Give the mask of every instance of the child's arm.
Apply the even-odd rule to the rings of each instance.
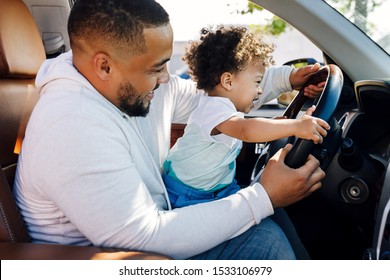
[[[265,142],[287,137],[292,136],[305,139],[312,140],[316,143],[321,143],[323,139],[327,134],[327,130],[330,128],[327,122],[321,119],[310,116],[314,110],[313,106],[303,115],[298,119],[277,119],[255,118],[248,118],[246,119],[237,117],[233,117],[223,122],[216,126],[216,130],[219,132],[241,140],[245,142]]]

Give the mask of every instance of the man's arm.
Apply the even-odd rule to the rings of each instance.
[[[172,123],[186,123],[190,114],[198,105],[200,96],[204,93],[196,88],[196,84],[193,80],[187,79],[183,79],[177,76],[172,75],[168,84],[161,85],[161,87],[167,87],[164,90],[164,94],[170,96],[165,100],[169,99],[170,103],[173,107],[172,114]]]
[[[253,110],[257,110],[259,108],[265,103],[274,99],[278,97],[281,93],[291,91],[292,89],[290,80],[290,76],[294,69],[293,67],[287,66],[282,66],[278,67],[273,67],[267,68],[265,72],[262,80],[260,86],[263,92],[259,97],[259,98],[254,104]]]
[[[280,161],[266,168],[265,174],[278,182],[267,180],[261,182],[267,187],[269,193],[258,183],[241,190],[235,194],[220,200],[172,210],[164,209],[153,197],[165,192],[158,166],[150,163],[153,156],[147,148],[145,141],[151,140],[139,136],[139,127],[135,126],[135,122],[121,118],[116,118],[113,112],[101,117],[94,112],[89,115],[70,115],[55,121],[50,119],[50,126],[41,131],[34,131],[36,143],[23,143],[27,146],[34,144],[30,155],[23,154],[32,159],[27,175],[34,187],[62,212],[62,216],[54,219],[61,219],[61,230],[70,223],[76,228],[72,232],[60,233],[77,242],[80,232],[95,245],[143,250],[158,252],[176,258],[187,258],[207,250],[243,232],[266,217],[273,214],[272,201],[275,207],[293,202],[296,190],[307,189],[307,181],[302,179],[311,176],[307,170],[284,172],[286,167]],[[48,225],[47,231],[54,230]],[[34,126],[30,129],[41,129]],[[106,109],[98,111],[104,113]]]
[[[258,183],[227,198],[213,202],[172,210],[163,209],[155,200],[156,193],[164,194],[164,188],[159,170],[150,161],[150,152],[145,150],[144,139],[137,136],[138,132],[131,129],[132,122],[126,125],[126,119],[107,121],[95,115],[89,116],[70,116],[56,122],[40,136],[33,156],[40,164],[31,167],[41,192],[61,210],[64,224],[71,223],[89,240],[95,245],[158,252],[178,259],[187,258],[207,250],[245,231],[253,225],[273,213],[272,205],[263,187]]]
[[[317,64],[304,66],[296,69],[291,66],[285,66],[273,67],[267,68],[260,86],[262,87],[263,93],[255,104],[254,110],[258,109],[262,105],[267,102],[273,99],[278,97],[282,93],[292,91],[293,89],[300,90],[304,83],[308,80],[310,76],[317,72],[320,68],[320,64],[316,63]],[[310,85],[304,89],[306,96],[313,98],[317,97],[322,90],[325,83],[326,82],[322,82],[317,85]]]

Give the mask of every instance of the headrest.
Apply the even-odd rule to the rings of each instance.
[[[38,28],[30,12],[22,0],[0,0],[0,78],[8,77],[21,78],[34,78],[39,68],[45,59],[45,53],[44,48]]]

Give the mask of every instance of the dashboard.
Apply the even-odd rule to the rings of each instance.
[[[360,81],[355,84],[355,89],[360,110],[362,113],[353,123],[352,127],[348,130],[348,134],[356,140],[371,155],[385,164],[389,161],[390,153],[390,80],[369,80],[365,81]]]
[[[372,248],[374,242],[381,248],[378,252],[389,252],[390,242],[388,233],[384,235],[384,231],[388,232],[390,227],[389,221],[390,217],[384,209],[389,209],[388,202],[390,198],[390,173],[386,178],[386,170],[390,170],[390,80],[365,80],[354,83],[354,89],[357,106],[351,109],[341,111],[337,120],[343,135],[339,138],[334,137],[327,140],[330,147],[336,147],[336,152],[331,155],[329,163],[325,167],[326,176],[322,181],[322,188],[307,199],[287,208],[289,214],[306,246],[312,250],[310,254],[314,256],[332,258],[336,249],[340,257],[348,259],[352,258],[368,248]],[[374,223],[382,219],[383,223]]]

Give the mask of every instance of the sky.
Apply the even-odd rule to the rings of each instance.
[[[375,13],[370,15],[369,17],[369,21],[373,23],[376,26],[380,26],[380,31],[378,31],[378,33],[373,36],[374,39],[378,39],[382,37],[387,34],[390,34],[390,26],[388,18],[390,13],[390,0],[386,0],[376,11],[375,9]]]
[[[164,7],[170,16],[172,26],[174,30],[175,41],[186,41],[197,38],[200,30],[208,24],[218,24],[223,23],[244,24],[255,23],[259,21],[258,17],[251,15],[242,15],[235,13],[235,11],[244,9],[247,5],[247,0],[194,0],[190,1],[186,0],[155,0],[158,2]]]
[[[247,6],[247,0],[157,0],[166,10],[170,16],[171,24],[174,30],[174,40],[185,42],[198,39],[201,28],[210,24],[214,25],[223,23],[236,24],[263,24],[265,20],[273,17],[271,13],[264,11],[251,14],[242,15],[234,12],[238,10],[244,10]],[[297,58],[295,54],[299,53],[303,57],[310,57],[322,62],[322,52],[303,36],[298,32],[293,33],[284,33],[275,40],[277,47],[273,54],[276,65],[280,65],[290,60]],[[377,40],[385,35],[390,33],[390,25],[386,22],[390,11],[390,0],[386,0],[384,4],[378,9],[374,15],[370,15],[369,20],[374,24],[384,29],[373,38]],[[183,66],[179,53],[183,51],[176,47],[174,51],[179,57],[173,56],[170,65],[170,70],[174,72]]]
[[[164,7],[170,16],[171,24],[174,31],[174,40],[185,42],[198,39],[201,28],[209,24],[216,25],[223,23],[234,24],[260,24],[262,19],[269,19],[273,16],[268,12],[262,11],[259,18],[259,11],[253,15],[251,14],[242,15],[235,12],[237,10],[244,10],[247,6],[247,0],[156,0]],[[294,33],[295,34],[283,34],[280,42],[275,42],[278,46],[274,52],[273,57],[278,66],[290,60],[297,58],[295,53],[299,53],[306,57],[311,57],[318,60],[322,58],[322,53],[302,35]],[[176,45],[174,49],[174,53],[168,69],[173,73],[181,69],[184,65],[180,58],[182,54],[183,49],[179,49]],[[289,44],[283,43],[287,40]]]
[[[272,15],[267,12],[262,12],[260,17],[255,12],[255,15],[247,14],[248,15],[243,15],[235,13],[236,10],[243,10],[247,5],[247,0],[162,0],[155,0],[158,2],[166,9],[170,16],[172,28],[173,27],[176,41],[186,41],[197,38],[199,33],[200,29],[208,24],[218,24],[223,23],[240,24],[261,23],[258,21],[262,18],[268,18]],[[372,15],[370,17],[370,21],[376,25],[387,28],[382,33],[390,34],[390,24],[387,24],[390,10],[390,1],[385,1],[383,5]],[[378,34],[375,39],[384,35],[385,34]]]

